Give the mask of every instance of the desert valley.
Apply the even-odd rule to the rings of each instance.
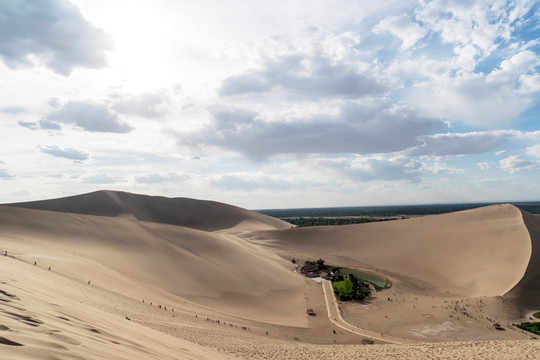
[[[536,359],[540,349],[538,335],[518,329],[515,324],[535,320],[533,314],[540,310],[540,218],[510,205],[494,205],[472,210],[400,220],[353,225],[297,228],[284,221],[223,203],[182,198],[168,198],[109,191],[100,191],[78,196],[0,206],[0,359],[13,359],[387,359],[394,358],[451,359],[492,358],[503,359]],[[389,288],[371,293],[364,301],[336,301],[330,281],[308,278],[299,273],[299,263],[320,258],[335,266],[359,269],[388,280]]]

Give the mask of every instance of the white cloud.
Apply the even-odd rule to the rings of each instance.
[[[428,47],[419,55],[412,54],[406,58],[398,57],[394,64],[390,65],[389,70],[394,77],[401,79],[401,84],[407,84],[407,80],[413,81],[404,92],[403,97],[425,111],[426,116],[434,117],[439,116],[452,121],[458,121],[469,125],[495,128],[515,122],[521,114],[533,104],[540,89],[540,75],[538,71],[540,59],[533,43],[521,41],[519,32],[530,25],[534,18],[530,13],[535,3],[531,1],[502,1],[498,2],[484,1],[465,2],[456,0],[436,0],[422,2],[416,7],[415,18],[428,33],[429,43],[423,42]],[[437,48],[437,40],[441,43]],[[406,15],[399,18],[406,19]]]
[[[412,22],[410,16],[405,13],[397,16],[386,18],[378,23],[373,30],[376,33],[382,33],[386,31],[390,32],[393,35],[401,39],[402,43],[401,49],[408,49],[412,47],[422,38],[426,35],[426,30],[417,23]]]
[[[142,184],[154,184],[168,182],[180,182],[189,178],[189,176],[185,174],[179,174],[172,172],[164,174],[160,173],[153,173],[142,175],[135,176],[136,182]]]
[[[499,161],[499,167],[504,170],[512,174],[518,172],[527,170],[531,170],[537,167],[538,163],[537,161],[533,161],[519,158],[517,155],[513,155]]]
[[[529,50],[525,50],[518,53],[509,58],[502,61],[499,68],[491,72],[486,78],[486,83],[489,84],[493,83],[499,85],[504,84],[511,87],[520,94],[527,95],[538,91],[538,83],[535,87],[532,82],[531,73],[534,73],[536,68],[540,65],[540,59],[538,55]],[[523,82],[524,78],[528,81],[527,86],[523,86]],[[538,74],[534,74],[535,78]]]
[[[38,146],[39,151],[53,156],[73,160],[76,162],[80,162],[88,160],[90,158],[90,154],[86,153],[87,152],[77,150],[69,147],[64,148],[54,145],[49,146]]]
[[[54,122],[43,119],[37,122],[37,127],[29,127],[33,130],[37,129],[46,130],[61,130],[62,128],[60,125]],[[22,125],[22,122],[19,122],[20,125]]]
[[[527,155],[532,157],[539,158],[540,158],[540,144],[538,144],[527,148],[526,151]]]
[[[216,175],[209,177],[210,185],[232,190],[237,190],[248,191],[262,189],[282,190],[301,189],[314,185],[317,181],[311,178],[279,174],[279,175],[266,174],[255,172],[237,172],[233,173],[227,173]]]
[[[356,101],[339,102],[334,112],[314,114],[304,118],[281,119],[277,121],[268,121],[256,112],[242,108],[216,107],[211,108],[213,122],[195,132],[180,134],[178,140],[179,144],[193,147],[204,146],[216,146],[238,152],[252,159],[263,159],[273,155],[282,154],[345,153],[367,154],[399,151],[418,144],[417,137],[443,125],[440,121],[420,117],[409,107],[397,104],[388,99],[365,99]]]
[[[451,72],[431,78],[427,81],[417,83],[406,97],[410,101],[426,112],[427,116],[434,117],[441,114],[447,119],[477,126],[496,127],[516,121],[520,114],[532,105],[537,89],[522,81],[528,72],[534,71],[539,60],[537,55],[527,51],[515,55],[508,59],[508,64],[501,63],[500,67],[493,70],[487,74],[458,70],[454,76]]]
[[[114,177],[109,175],[103,174],[96,174],[98,175],[93,175],[87,176],[83,178],[83,182],[87,183],[96,184],[111,184],[125,181],[126,180],[121,177]]]
[[[483,170],[486,170],[490,168],[491,166],[491,164],[487,162],[480,162],[482,163],[477,163],[478,167]]]
[[[488,152],[492,149],[509,142],[517,136],[519,132],[513,131],[506,131],[502,130],[500,131],[461,133],[451,133],[422,136],[420,138],[423,142],[423,144],[408,151],[409,155],[434,155],[438,156],[451,155],[476,154]]]
[[[424,164],[421,169],[422,171],[427,172],[434,174],[441,175],[448,175],[463,174],[465,170],[456,168],[448,167],[443,164],[439,162],[437,162],[432,166],[431,166]]]
[[[52,97],[47,100],[47,104],[53,108],[57,108],[61,106],[60,100],[56,97]]]
[[[416,10],[416,19],[421,22],[431,31],[439,34],[442,41],[461,47],[471,45],[479,49],[483,56],[487,56],[497,48],[497,41],[502,40],[506,41],[511,39],[513,28],[518,24],[517,20],[528,12],[533,2],[527,1],[506,1],[494,2],[486,0],[467,2],[456,0],[436,0],[423,2]]]
[[[0,112],[10,114],[20,114],[29,112],[29,109],[23,106],[8,106],[0,108]]]
[[[337,159],[320,159],[305,163],[307,166],[317,170],[321,174],[330,171],[342,178],[343,177],[355,181],[371,181],[375,180],[398,181],[410,181],[415,182],[420,181],[423,164],[419,161],[403,157],[388,157],[377,155],[376,156],[358,157],[352,160],[343,158]]]
[[[313,54],[295,53],[264,59],[260,69],[250,70],[240,74],[230,76],[224,79],[218,91],[221,96],[226,96],[259,93],[282,89],[295,95],[308,96],[340,96],[355,97],[381,93],[389,89],[377,75],[377,68],[372,65],[356,62],[350,64],[344,60],[338,61],[320,52]]]
[[[96,132],[125,133],[132,131],[133,128],[119,119],[117,114],[113,112],[105,105],[90,101],[70,101],[61,108],[50,113],[44,116],[40,122],[40,128],[47,128],[42,124],[56,124],[60,123],[67,124],[72,124],[83,131]]]
[[[27,128],[31,130],[61,130],[62,128],[59,124],[42,119],[43,120],[37,121],[39,122],[18,121],[19,126]]]
[[[42,0],[38,1],[26,0],[5,0],[0,3],[0,13],[2,17],[0,24],[0,56],[6,65],[14,68],[26,66],[33,66],[36,62],[41,63],[57,73],[64,75],[69,75],[75,67],[92,68],[101,68],[107,65],[105,51],[111,49],[111,42],[107,34],[90,23],[83,17],[79,9],[67,0]]]
[[[147,92],[135,95],[121,92],[115,92],[109,95],[113,99],[111,107],[119,113],[134,115],[147,118],[158,118],[163,116],[165,112],[164,106],[166,105],[169,100],[169,96],[163,91],[154,91],[152,92]]]
[[[40,125],[36,122],[21,121],[17,121],[19,126],[27,128],[31,130],[38,130],[40,129]],[[59,127],[60,129],[60,126]]]

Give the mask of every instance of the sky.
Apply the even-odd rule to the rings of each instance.
[[[317,0],[275,1],[161,0],[0,0],[0,203],[7,203],[67,196],[105,189],[171,197],[186,197],[219,201],[252,209],[540,200],[540,1],[467,1],[457,0],[385,1]]]

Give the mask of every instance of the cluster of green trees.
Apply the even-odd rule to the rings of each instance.
[[[298,218],[283,218],[283,220],[299,227],[320,226],[341,225],[345,225],[365,223],[392,220],[396,220],[396,218],[372,218],[368,217],[354,218],[325,218],[321,217],[315,218],[307,218],[302,217]]]
[[[526,323],[517,324],[516,326],[521,329],[524,330],[531,332],[535,334],[540,335],[540,322],[524,322]]]
[[[359,300],[360,301],[365,299],[370,293],[370,289],[367,283],[358,279],[354,275],[350,274],[345,280],[341,281],[336,281],[332,283],[335,295],[338,300],[343,301]]]

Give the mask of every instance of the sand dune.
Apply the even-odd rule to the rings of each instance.
[[[527,339],[528,335],[510,328],[504,332],[493,330],[492,319],[512,320],[516,309],[523,314],[540,307],[540,220],[507,204],[456,213],[399,221],[335,227],[290,229],[290,224],[226,204],[186,199],[171,199],[105,191],[55,200],[0,206],[0,250],[9,256],[0,256],[0,358],[10,358],[109,358],[210,359],[243,358],[303,359],[324,358],[348,359],[408,357],[473,358],[497,358],[534,357],[540,349],[536,342],[524,341],[359,346],[319,344],[360,344],[363,337],[331,324],[321,286],[294,273],[290,259],[324,258],[329,263],[375,269],[397,281],[388,292],[374,297],[366,304],[340,304],[345,319],[378,334],[430,341],[446,341],[450,339]],[[319,315],[307,318],[305,307],[313,307]],[[459,319],[462,307],[471,313],[465,320]],[[473,308],[481,301],[482,309]],[[501,302],[499,295],[510,302]]]
[[[514,287],[522,278],[531,259],[531,239],[528,229],[524,224],[521,211],[510,205],[495,205],[489,207],[435,216],[387,222],[334,227],[315,227],[263,232],[250,236],[254,243],[263,244],[289,256],[312,259],[321,257],[331,263],[381,270],[414,279],[418,282],[434,287],[443,292],[469,296],[490,296],[503,295]],[[534,275],[537,271],[532,266],[529,272]]]
[[[303,297],[303,279],[283,266],[283,261],[274,254],[249,244],[212,233],[178,226],[145,222],[122,218],[113,218],[0,206],[0,226],[2,235],[20,238],[41,246],[50,246],[82,255],[118,272],[171,293],[213,308],[240,316],[278,323],[303,326],[307,325]],[[51,260],[54,268],[60,265]],[[243,307],[237,307],[240,298]]]
[[[540,219],[538,216],[534,216],[522,210],[524,222],[529,232],[531,241],[531,256],[525,273],[518,283],[505,297],[525,309],[532,310],[540,309]]]
[[[125,217],[144,221],[161,223],[181,226],[208,231],[227,229],[241,225],[249,229],[258,229],[262,228],[271,229],[291,227],[289,223],[251,211],[230,205],[212,201],[207,201],[185,198],[169,198],[157,196],[150,196],[114,191],[97,191],[91,193],[55,199],[9,204],[5,205],[35,209],[89,215],[95,215],[111,217]]]

